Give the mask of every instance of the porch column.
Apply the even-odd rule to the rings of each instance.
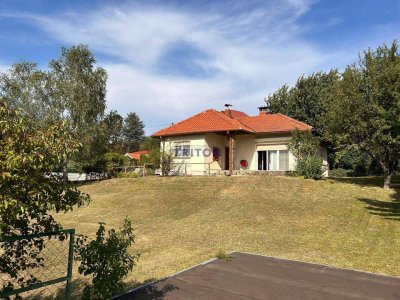
[[[231,175],[233,175],[233,171],[235,170],[235,135],[233,132],[229,132],[229,170]]]

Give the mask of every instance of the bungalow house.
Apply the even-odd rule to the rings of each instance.
[[[172,169],[174,173],[179,174],[197,175],[218,174],[223,173],[227,174],[266,173],[274,173],[278,174],[296,168],[296,159],[288,150],[288,143],[291,138],[291,132],[296,129],[307,131],[313,130],[311,126],[282,114],[269,114],[267,107],[259,107],[259,116],[250,116],[241,111],[233,110],[228,108],[223,111],[209,109],[154,133],[152,137],[160,138],[162,151],[171,153],[173,157]],[[327,151],[325,145],[320,145],[319,154],[323,159],[324,165],[327,166]]]

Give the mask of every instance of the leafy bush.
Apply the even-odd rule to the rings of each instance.
[[[117,174],[117,178],[137,178],[138,176],[139,175],[135,172],[121,172]]]
[[[132,223],[129,218],[125,218],[123,227],[118,232],[113,229],[108,230],[108,235],[106,236],[105,224],[101,222],[96,235],[96,239],[87,243],[87,237],[78,237],[76,246],[77,255],[76,259],[80,261],[80,265],[78,269],[80,274],[92,276],[92,284],[85,287],[83,294],[83,299],[108,299],[112,296],[123,291],[124,288],[123,279],[134,267],[139,257],[139,254],[133,255],[128,252],[129,247],[134,243],[134,237]]]
[[[110,152],[105,154],[106,168],[106,170],[110,177],[115,177],[117,173],[117,168],[119,167],[132,165],[133,161],[128,157],[124,155],[117,153],[114,152]]]
[[[311,178],[317,180],[322,179],[324,171],[322,167],[323,166],[323,162],[322,158],[315,156],[311,156],[311,157],[301,160],[298,162],[296,170],[299,175],[304,176],[304,178]]]

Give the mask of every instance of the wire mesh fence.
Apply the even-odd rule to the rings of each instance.
[[[44,233],[33,235],[17,236],[3,239],[0,243],[0,253],[1,263],[6,265],[6,272],[0,273],[0,299],[70,299],[73,256],[74,235],[75,231],[73,229],[56,232]]]

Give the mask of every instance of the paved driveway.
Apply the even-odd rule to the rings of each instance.
[[[184,271],[152,284],[148,285],[116,298],[117,300],[137,299],[215,299],[224,300],[249,299],[269,299],[273,300],[288,299],[294,300],[307,299],[321,299],[325,300],[334,299],[400,299],[400,278],[391,277],[324,266],[245,253],[235,252],[233,260],[228,262],[221,260],[214,260]]]

